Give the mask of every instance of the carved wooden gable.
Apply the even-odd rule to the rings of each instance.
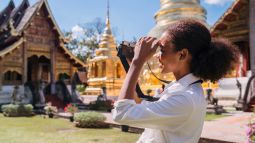
[[[56,44],[56,39],[57,35],[55,30],[54,32],[54,29],[53,24],[51,24],[46,11],[44,7],[42,7],[32,18],[27,29],[25,30],[24,34],[27,40],[26,45],[28,53],[28,57],[30,57],[33,55],[37,55],[38,57],[43,56],[48,57],[46,58],[50,59],[50,55],[51,49],[56,47],[55,42]]]
[[[225,13],[223,17],[216,23],[212,30],[212,34],[215,36],[227,37],[228,38],[233,42],[244,41],[242,40],[248,39],[248,30],[249,32],[248,26],[249,20],[248,22],[249,13],[248,2],[245,0],[239,0],[238,2],[234,3],[230,10]]]
[[[71,76],[71,70],[72,66],[71,62],[65,54],[64,56],[64,51],[59,47],[58,49],[57,47],[56,54],[56,74],[57,76],[62,73],[62,74],[64,73],[70,76]]]
[[[8,71],[15,71],[19,73],[20,74],[22,74],[23,68],[23,56],[22,45],[20,46],[16,49],[7,55],[1,60],[2,64],[2,72],[4,73]]]

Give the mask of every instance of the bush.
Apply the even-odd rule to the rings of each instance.
[[[77,86],[77,91],[80,92],[84,92],[86,88],[86,86],[84,85],[77,85],[76,88]]]
[[[3,104],[2,109],[4,116],[12,117],[27,116],[32,116],[33,114],[33,106],[30,104],[25,105],[21,104],[18,105],[14,104],[7,104],[9,105],[4,105]]]
[[[89,109],[94,110],[102,111],[106,111],[111,112],[111,111],[113,108],[113,102],[112,100],[100,101],[102,100],[98,100],[96,101],[90,102],[89,107]]]
[[[106,118],[103,114],[95,112],[81,112],[79,113],[75,113],[74,116],[74,120],[77,127],[86,128],[109,128],[109,125],[104,122],[106,119]]]

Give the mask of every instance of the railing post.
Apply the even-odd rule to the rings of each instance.
[[[254,39],[255,35],[255,0],[249,0],[249,39],[250,43],[249,41],[250,53],[250,64],[252,75],[255,75],[255,37]]]

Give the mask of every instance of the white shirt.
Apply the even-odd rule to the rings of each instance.
[[[191,84],[199,80],[199,79],[192,74],[188,74],[179,80],[171,83],[167,85],[164,91],[160,94],[160,98],[158,101],[154,102],[143,101],[141,104],[136,104],[134,100],[130,100],[126,99],[117,101],[113,110],[113,120],[121,124],[128,125],[136,127],[145,128],[145,130],[137,142],[138,143],[197,143],[200,137],[202,131],[204,119],[206,111],[206,103],[201,85],[201,83]]]

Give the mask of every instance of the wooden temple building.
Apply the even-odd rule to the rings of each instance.
[[[230,7],[219,19],[213,26],[211,30],[212,35],[216,37],[224,37],[228,39],[236,45],[237,45],[240,51],[239,63],[237,65],[236,69],[233,69],[233,73],[219,82],[219,89],[215,93],[218,97],[228,95],[234,97],[240,101],[240,100],[244,102],[245,106],[251,102],[255,96],[255,82],[254,78],[255,74],[255,0],[236,0]],[[241,85],[241,91],[237,86],[237,81],[239,81]]]
[[[252,54],[253,47],[252,42],[254,42],[255,41],[255,37],[252,37],[252,27],[254,27],[255,14],[253,10],[253,14],[252,12],[252,6],[254,10],[254,6],[250,5],[251,0],[236,0],[232,5],[220,18],[213,26],[211,29],[212,35],[215,37],[224,37],[228,39],[236,45],[238,46],[241,53],[240,60],[239,59],[240,62],[238,66],[234,75],[232,76],[242,77],[246,77],[248,73],[249,74],[252,74],[252,67],[254,68],[251,62],[253,61],[254,62],[255,57],[251,57],[255,54],[254,51]]]
[[[55,83],[59,80],[65,80],[67,84],[70,84],[70,79],[75,72],[80,68],[84,68],[85,64],[74,56],[65,46],[66,40],[63,35],[53,16],[48,3],[47,0],[40,0],[30,7],[29,0],[23,0],[20,5],[16,7],[13,1],[10,0],[9,4],[0,12],[0,99],[12,95],[13,86],[19,86],[22,94],[24,91],[24,84],[29,83],[34,84],[42,81],[50,90],[50,94],[55,94],[56,90]]]
[[[102,88],[105,87],[107,92],[107,96],[115,96],[115,97],[119,95],[119,92],[125,77],[125,72],[123,67],[120,61],[119,57],[117,57],[117,52],[116,48],[117,46],[115,42],[114,37],[112,34],[110,23],[109,12],[109,2],[108,0],[107,13],[106,22],[106,26],[103,33],[100,38],[99,47],[96,51],[96,56],[88,61],[88,81],[89,87],[86,88],[85,94],[88,95],[98,95],[102,94]]]

